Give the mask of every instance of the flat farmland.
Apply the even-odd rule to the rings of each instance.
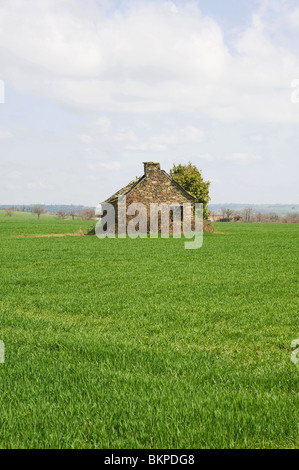
[[[31,214],[16,213],[10,218],[0,211],[0,338],[5,344],[5,363],[0,365],[0,448],[7,448],[286,448],[298,448],[298,366],[291,362],[291,341],[299,338],[298,317],[298,224],[265,224],[219,223],[214,225],[218,233],[204,235],[203,247],[198,250],[184,250],[184,239],[99,239],[95,236],[33,237],[31,235],[74,233],[88,228],[91,222],[79,220],[58,220],[53,216],[42,215],[40,220]]]

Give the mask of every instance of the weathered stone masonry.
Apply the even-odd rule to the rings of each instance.
[[[129,183],[129,185],[122,189],[105,201],[114,205],[116,212],[116,223],[118,222],[117,215],[117,208],[118,196],[126,196],[126,203],[127,207],[133,203],[141,203],[146,206],[148,214],[150,213],[150,204],[154,203],[158,204],[165,203],[169,205],[176,203],[182,206],[185,203],[194,204],[195,198],[186,191],[163,170],[160,169],[160,164],[153,162],[144,162],[144,175],[140,178]],[[127,216],[127,223],[135,216]]]

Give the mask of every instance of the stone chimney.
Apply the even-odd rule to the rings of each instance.
[[[160,171],[160,163],[150,162],[144,162],[144,173],[146,177],[152,177]]]

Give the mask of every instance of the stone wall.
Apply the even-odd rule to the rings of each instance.
[[[193,203],[193,198],[184,193],[168,175],[160,169],[160,163],[147,162],[144,164],[145,168],[145,177],[127,194],[126,199],[127,207],[133,203],[142,203],[147,208],[148,220],[147,229],[149,233],[149,224],[150,204],[153,203],[160,204],[164,203],[170,205],[176,203],[180,205],[188,203]],[[163,228],[161,224],[161,218],[159,215],[159,232],[163,232]],[[127,216],[127,223],[135,217],[136,216]],[[172,219],[170,222],[170,234],[173,230]]]

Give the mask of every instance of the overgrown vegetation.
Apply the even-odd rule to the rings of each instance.
[[[206,221],[209,217],[208,203],[210,199],[209,194],[209,190],[210,182],[204,180],[198,168],[190,162],[186,165],[179,164],[177,165],[174,164],[172,169],[170,171],[170,176],[176,181],[188,192],[193,196],[194,196],[197,203],[203,203],[203,217]]]

